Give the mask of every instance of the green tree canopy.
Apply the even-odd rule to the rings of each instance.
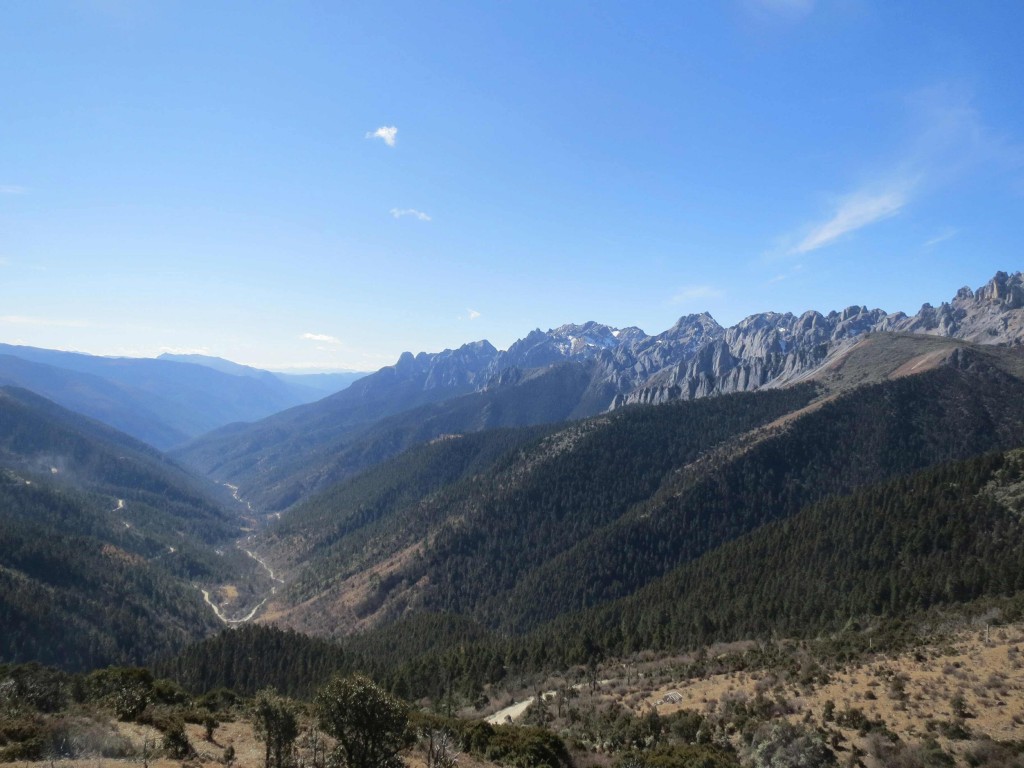
[[[257,693],[252,709],[253,723],[257,735],[265,744],[265,768],[286,768],[290,763],[292,747],[298,735],[298,723],[295,709],[291,702],[280,696],[271,688],[266,688]]]
[[[397,753],[409,742],[407,706],[365,677],[356,676],[347,678],[336,677],[321,689],[316,699],[316,708],[321,728],[338,741],[334,754],[338,764],[348,768],[394,768],[403,764]]]

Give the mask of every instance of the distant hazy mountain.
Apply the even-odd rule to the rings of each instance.
[[[342,390],[358,379],[366,375],[366,372],[345,370],[346,371],[308,373],[289,373],[263,370],[243,365],[221,358],[197,354],[179,354],[163,353],[156,359],[201,365],[232,375],[247,376],[263,380],[272,377],[284,382],[305,403]]]
[[[24,387],[77,412],[96,418],[163,450],[231,422],[256,420],[293,406],[322,398],[334,385],[341,389],[354,374],[339,374],[333,378],[278,375],[213,358],[203,358],[201,363],[168,359],[115,358],[0,344],[0,384]]]
[[[286,411],[251,425],[233,425],[204,436],[175,454],[189,465],[216,478],[238,484],[244,494],[268,511],[283,509],[309,492],[407,447],[410,439],[427,440],[445,433],[583,417],[631,404],[649,404],[788,385],[807,378],[869,333],[914,333],[970,340],[976,343],[1019,346],[1024,336],[1024,275],[999,273],[980,290],[961,289],[953,300],[936,308],[926,303],[915,316],[856,306],[824,314],[812,310],[799,315],[768,312],[750,316],[733,327],[723,328],[708,314],[687,315],[663,333],[651,337],[636,327],[617,329],[594,322],[566,325],[544,332],[537,329],[501,352],[485,340],[437,353],[403,354],[396,364],[370,374],[346,390],[321,401]],[[382,442],[371,429],[386,418],[405,438]],[[542,408],[531,408],[541,380],[547,381]],[[458,403],[462,418],[454,421],[443,415],[449,403]],[[563,365],[577,368],[574,375],[547,376]],[[494,399],[500,391],[504,407],[496,413]],[[344,455],[361,455],[362,462],[345,462]]]
[[[178,444],[188,439],[188,432],[168,418],[167,414],[153,410],[160,404],[157,399],[101,376],[29,360],[10,354],[0,354],[0,384],[20,387],[35,392],[68,408],[96,419],[152,445],[163,448]],[[0,345],[0,350],[10,349]]]

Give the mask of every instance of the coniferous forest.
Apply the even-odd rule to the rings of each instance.
[[[464,429],[482,400],[388,417],[348,447],[335,479],[292,477],[297,502],[283,513],[264,515],[236,487],[200,477],[151,448],[21,390],[3,389],[0,494],[0,659],[0,756],[11,760],[83,755],[72,743],[138,756],[140,748],[99,733],[104,716],[155,730],[154,754],[231,762],[236,756],[210,752],[217,730],[237,722],[265,749],[264,765],[358,763],[342,712],[365,712],[364,723],[392,723],[367,768],[418,752],[433,765],[461,752],[488,763],[556,768],[597,759],[647,766],[835,764],[845,750],[854,762],[952,760],[972,765],[1012,764],[1020,751],[1012,739],[986,741],[970,730],[969,714],[988,705],[980,692],[960,688],[949,720],[923,718],[931,735],[910,741],[873,708],[824,698],[835,681],[871,668],[908,713],[915,678],[879,660],[951,658],[948,644],[979,621],[1001,633],[1012,670],[1014,628],[1023,617],[1024,383],[1015,357],[961,349],[913,376],[876,376],[869,366],[883,352],[888,371],[913,343],[880,340],[852,372],[784,387],[653,405],[631,405],[573,421],[526,418],[522,424]],[[749,692],[671,708],[658,680],[689,692],[720,678],[753,685]],[[524,413],[543,404],[519,404],[505,392],[504,413]]]
[[[164,0],[28,0],[0,7],[0,768],[1024,768],[1024,273],[1016,259],[1024,232],[1024,0],[979,3],[864,0],[171,2]]]

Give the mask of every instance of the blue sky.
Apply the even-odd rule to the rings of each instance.
[[[0,40],[0,341],[105,354],[154,355],[166,350],[201,352],[263,367],[374,368],[392,363],[403,350],[434,351],[484,337],[502,349],[532,329],[593,320],[660,333],[685,314],[707,310],[726,326],[758,311],[838,310],[854,303],[910,312],[950,298],[961,285],[980,286],[997,270],[1021,270],[1024,227],[1024,4],[1013,2],[876,2],[869,0],[725,0],[718,2],[148,2],[144,0],[42,0],[4,4]]]

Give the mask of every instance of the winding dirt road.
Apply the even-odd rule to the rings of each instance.
[[[240,618],[230,618],[225,615],[220,607],[211,600],[207,590],[197,586],[203,596],[205,602],[213,611],[219,620],[226,625],[233,627],[251,621],[271,597],[276,594],[277,588],[275,583],[259,603],[244,616]],[[237,543],[238,548],[260,565],[267,573],[272,581],[278,584],[284,584],[284,580],[278,577],[270,566],[256,554]]]
[[[258,564],[268,575],[272,582],[272,586],[259,603],[244,616],[239,618],[230,618],[225,615],[221,608],[210,599],[209,592],[197,585],[206,603],[213,611],[219,620],[228,626],[234,627],[251,621],[271,597],[277,593],[277,584],[284,584],[284,580],[276,575],[271,567],[261,558],[253,552],[245,547],[241,540],[234,545]],[[252,504],[240,497],[238,486],[226,482],[222,484],[230,490],[235,501],[246,506],[248,511],[253,512]],[[119,505],[124,506],[119,499]]]

